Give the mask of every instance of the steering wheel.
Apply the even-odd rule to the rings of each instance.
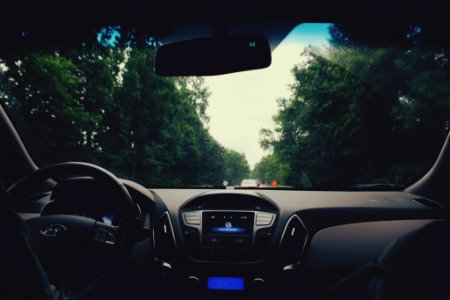
[[[102,168],[93,164],[77,162],[66,162],[50,165],[42,168],[23,178],[8,188],[9,193],[16,199],[24,195],[29,188],[48,179],[69,176],[88,176],[102,183],[114,193],[116,201],[123,213],[123,219],[120,227],[99,222],[92,218],[72,215],[47,215],[26,220],[26,224],[29,230],[31,244],[48,275],[51,283],[57,286],[62,300],[73,300],[85,294],[99,283],[124,251],[127,241],[127,232],[133,228],[135,220],[135,209],[133,201],[126,188],[113,174]]]

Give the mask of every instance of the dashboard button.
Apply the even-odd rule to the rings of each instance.
[[[242,245],[243,244],[247,244],[248,242],[248,238],[246,237],[235,237],[234,239],[233,237],[233,242],[234,244],[238,244]]]
[[[222,238],[217,236],[208,236],[207,239],[207,243],[212,244],[218,244],[222,242]]]

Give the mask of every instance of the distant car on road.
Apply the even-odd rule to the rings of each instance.
[[[260,186],[260,184],[258,180],[254,179],[243,179],[240,185],[240,188],[259,188]]]

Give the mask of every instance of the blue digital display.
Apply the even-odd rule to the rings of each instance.
[[[214,227],[216,228],[212,228],[211,231],[213,233],[246,233],[246,229],[241,227],[233,227],[229,228],[225,227]]]
[[[208,277],[208,289],[211,290],[244,290],[244,280],[243,278],[235,277]]]

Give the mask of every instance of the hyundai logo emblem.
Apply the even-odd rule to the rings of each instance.
[[[225,225],[225,227],[229,229],[229,228],[233,227],[232,226],[231,222],[226,222]]]
[[[49,225],[45,225],[41,230],[41,234],[42,234],[49,237],[54,237],[59,236],[64,232],[67,230],[65,226],[58,224],[47,224]]]

